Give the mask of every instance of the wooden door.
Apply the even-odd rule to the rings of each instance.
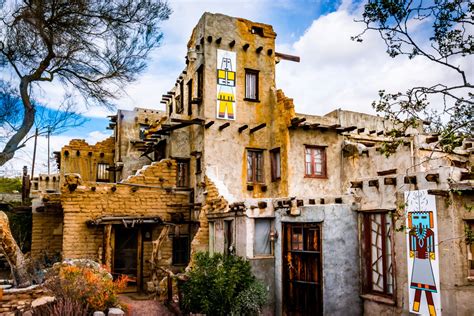
[[[284,233],[283,250],[283,310],[288,315],[322,315],[323,310],[322,306],[323,302],[322,297],[322,264],[321,241],[321,225],[317,223],[283,223],[283,229]]]
[[[115,229],[115,241],[114,254],[113,273],[115,277],[122,274],[129,276],[132,280],[137,278],[138,254],[138,228],[126,228],[123,226],[116,226]]]

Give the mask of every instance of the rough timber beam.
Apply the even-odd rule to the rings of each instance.
[[[238,128],[238,132],[241,133],[246,129],[248,128],[248,125],[246,124]]]
[[[212,126],[215,122],[214,121],[210,121],[208,122],[204,125],[206,129],[207,129]]]
[[[263,123],[259,125],[250,129],[250,132],[251,134],[265,127],[266,127],[266,123]]]
[[[301,57],[297,56],[275,52],[275,56],[281,59],[296,62],[300,62],[300,58]]]
[[[227,122],[219,126],[219,131],[221,131],[231,125],[229,124],[231,123]]]

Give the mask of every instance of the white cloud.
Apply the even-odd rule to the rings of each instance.
[[[452,83],[459,80],[456,73],[420,57],[410,60],[404,56],[392,58],[385,53],[386,49],[385,45],[377,32],[367,32],[362,43],[353,42],[350,37],[359,34],[363,29],[364,24],[353,21],[360,16],[360,7],[357,13],[351,13],[350,6],[345,2],[337,11],[321,17],[313,22],[303,35],[293,44],[277,45],[278,51],[294,54],[301,57],[301,63],[282,61],[277,67],[276,75],[278,88],[282,88],[287,96],[294,98],[296,108],[298,112],[317,114],[324,114],[338,108],[369,113],[375,113],[370,104],[378,98],[378,90],[384,89],[388,92],[406,91],[407,88],[418,85],[428,85],[441,82],[446,83]]]

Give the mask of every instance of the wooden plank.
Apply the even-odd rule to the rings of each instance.
[[[383,176],[387,175],[396,174],[397,170],[397,168],[393,168],[395,169],[390,169],[379,171],[377,171],[377,175],[379,176]]]

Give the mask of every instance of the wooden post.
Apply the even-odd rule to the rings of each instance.
[[[38,128],[36,128],[35,133],[34,147],[33,154],[32,165],[31,178],[33,181],[34,177],[34,172],[35,162],[36,154],[37,142],[38,132]]]
[[[140,228],[138,229],[137,244],[137,290],[140,291],[142,290],[143,268],[143,246],[142,229]]]
[[[111,271],[112,267],[112,244],[111,246],[112,238],[112,224],[108,224],[104,226],[104,263]]]

